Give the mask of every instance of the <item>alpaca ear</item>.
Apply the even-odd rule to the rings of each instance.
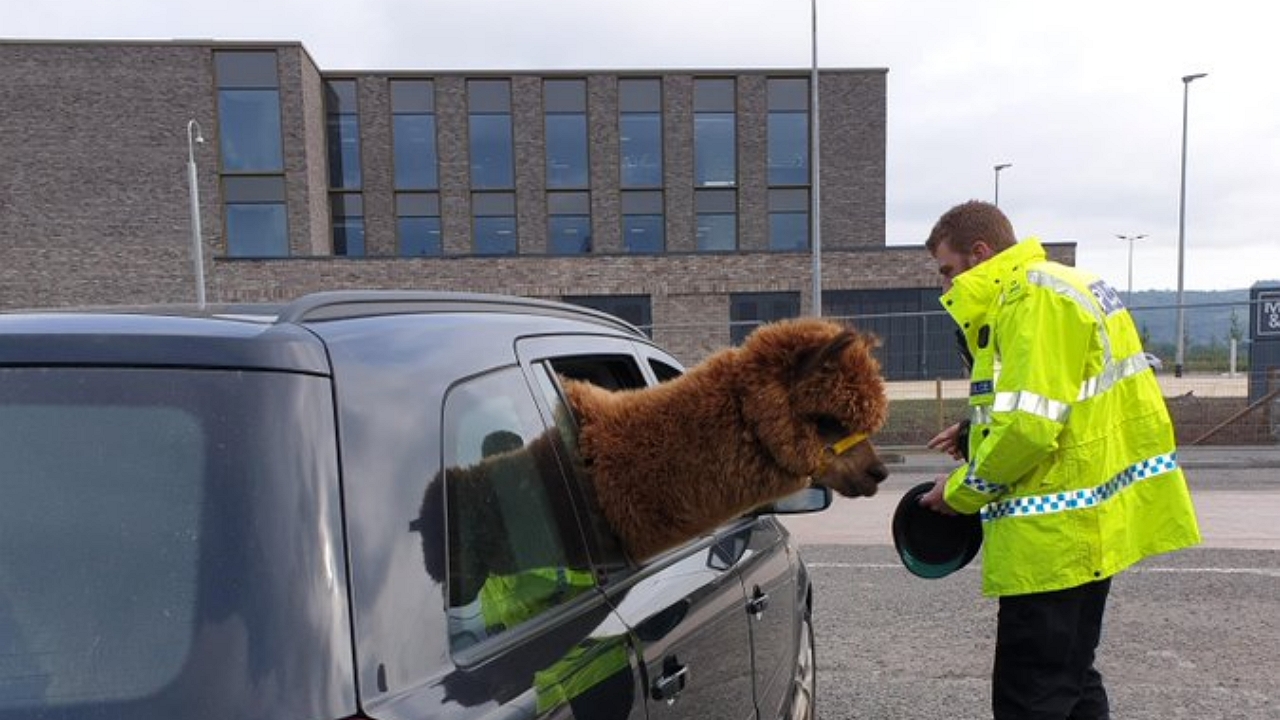
[[[843,353],[856,339],[856,334],[845,328],[836,336],[823,346],[809,350],[800,357],[794,368],[794,378],[798,380],[810,376],[825,366],[838,360]]]

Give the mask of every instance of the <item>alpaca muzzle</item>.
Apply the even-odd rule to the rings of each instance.
[[[855,432],[829,445],[824,448],[823,457],[815,471],[809,475],[811,480],[818,478],[825,474],[834,460],[869,438],[869,433]]]

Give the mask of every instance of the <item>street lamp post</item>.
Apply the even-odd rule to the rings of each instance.
[[[1147,234],[1133,235],[1129,235],[1117,234],[1116,237],[1129,243],[1128,256],[1128,279],[1127,296],[1125,300],[1126,304],[1131,304],[1132,300],[1133,284],[1133,254],[1134,242],[1147,237]]]
[[[812,312],[815,317],[821,317],[823,313],[822,302],[821,233],[820,178],[819,81],[817,31],[817,0],[811,0],[811,70],[810,87],[811,109],[811,158],[812,176],[811,180],[812,286]]]
[[[188,152],[188,173],[192,239],[192,248],[196,282],[196,292],[198,308],[204,309],[206,303],[205,296],[202,237],[200,217],[200,209],[197,172],[194,153],[195,144],[204,142],[199,123],[194,119],[190,119],[187,126]]]
[[[1177,263],[1177,314],[1175,348],[1175,377],[1182,377],[1184,362],[1185,309],[1183,300],[1184,284],[1185,209],[1188,100],[1190,82],[1208,75],[1205,73],[1198,73],[1181,77],[1184,84],[1184,97],[1182,123],[1181,176],[1179,206],[1179,225]]]
[[[1000,172],[1005,169],[1012,167],[1012,163],[1001,163],[994,166],[995,183],[994,204],[997,208],[999,205],[999,186]]]

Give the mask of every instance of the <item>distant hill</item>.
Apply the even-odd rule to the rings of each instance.
[[[1248,338],[1250,313],[1249,304],[1249,289],[1217,291],[1183,291],[1187,346],[1226,346],[1232,330],[1232,317],[1234,313],[1241,338]],[[1131,299],[1126,298],[1126,302],[1148,346],[1164,344],[1173,345],[1176,338],[1177,292],[1165,290],[1134,291]]]

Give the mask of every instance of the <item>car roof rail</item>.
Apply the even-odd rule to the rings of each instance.
[[[280,323],[301,323],[384,315],[477,310],[482,308],[540,315],[586,319],[644,337],[642,331],[630,323],[607,313],[589,307],[562,302],[509,295],[442,291],[346,290],[314,292],[293,300],[280,308],[275,320]]]

